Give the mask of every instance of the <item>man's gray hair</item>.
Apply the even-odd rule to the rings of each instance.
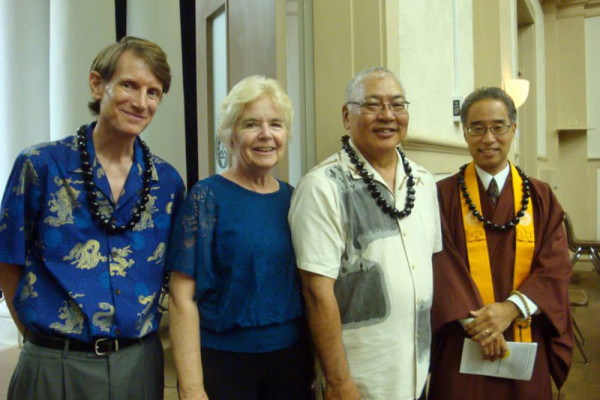
[[[395,74],[387,68],[378,66],[363,70],[356,74],[348,84],[346,88],[346,96],[345,103],[362,101],[364,100],[359,98],[362,87],[363,80],[367,77],[375,76],[381,78],[386,76],[390,76],[397,82],[404,93],[404,89],[401,83]]]
[[[487,99],[491,99],[500,101],[504,103],[508,112],[510,124],[515,124],[517,117],[517,111],[514,103],[511,97],[503,90],[497,87],[483,87],[478,89],[477,89],[466,97],[461,107],[460,116],[462,125],[466,127],[468,113],[473,104],[479,101]]]

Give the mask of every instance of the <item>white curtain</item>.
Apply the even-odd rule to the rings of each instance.
[[[86,104],[90,98],[87,78],[92,59],[100,48],[115,40],[114,3],[109,1],[79,0],[0,0],[0,128],[0,187],[3,191],[15,157],[22,149],[37,143],[61,138],[74,133],[77,125],[91,120]]]
[[[92,120],[86,104],[91,99],[88,82],[89,69],[94,57],[101,48],[115,41],[114,1],[103,0],[0,0],[0,193],[3,193],[10,170],[17,154],[24,148],[40,142],[59,139],[74,134],[77,127]],[[127,34],[143,37],[157,42],[167,53],[173,76],[171,90],[164,99],[153,123],[144,135],[153,152],[174,165],[185,179],[185,134],[184,130],[179,11],[179,2],[154,0],[129,0]]]
[[[91,115],[86,107],[91,98],[88,81],[89,71],[92,62],[98,51],[116,40],[115,28],[114,1],[80,0],[50,0],[50,15],[49,55],[50,105],[50,136],[53,141],[75,133],[78,126],[91,120]]]
[[[13,161],[21,148],[49,138],[49,73],[49,48],[48,44],[49,28],[49,1],[25,0],[0,0],[0,144],[0,184],[3,190]]]

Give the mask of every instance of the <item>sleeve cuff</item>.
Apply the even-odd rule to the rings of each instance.
[[[520,310],[523,317],[526,318],[530,315],[527,314],[527,308],[520,297],[514,294],[509,296],[507,300],[513,302]],[[529,309],[532,315],[536,314],[538,310],[538,306],[527,296],[523,294],[523,297],[526,302]]]

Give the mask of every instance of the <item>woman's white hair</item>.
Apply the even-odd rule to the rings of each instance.
[[[291,138],[291,128],[293,113],[293,107],[291,101],[288,96],[282,88],[278,81],[258,75],[254,75],[245,78],[236,84],[227,95],[221,104],[217,130],[217,137],[227,149],[231,149],[232,139],[233,133],[246,105],[253,102],[263,95],[267,95],[273,102],[281,114],[286,130],[288,138]]]

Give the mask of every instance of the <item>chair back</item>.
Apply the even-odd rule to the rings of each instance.
[[[574,231],[572,223],[567,213],[565,211],[564,216],[564,224],[567,237],[568,246],[569,248],[572,252],[576,252],[580,246],[577,244],[577,240],[574,235]]]

